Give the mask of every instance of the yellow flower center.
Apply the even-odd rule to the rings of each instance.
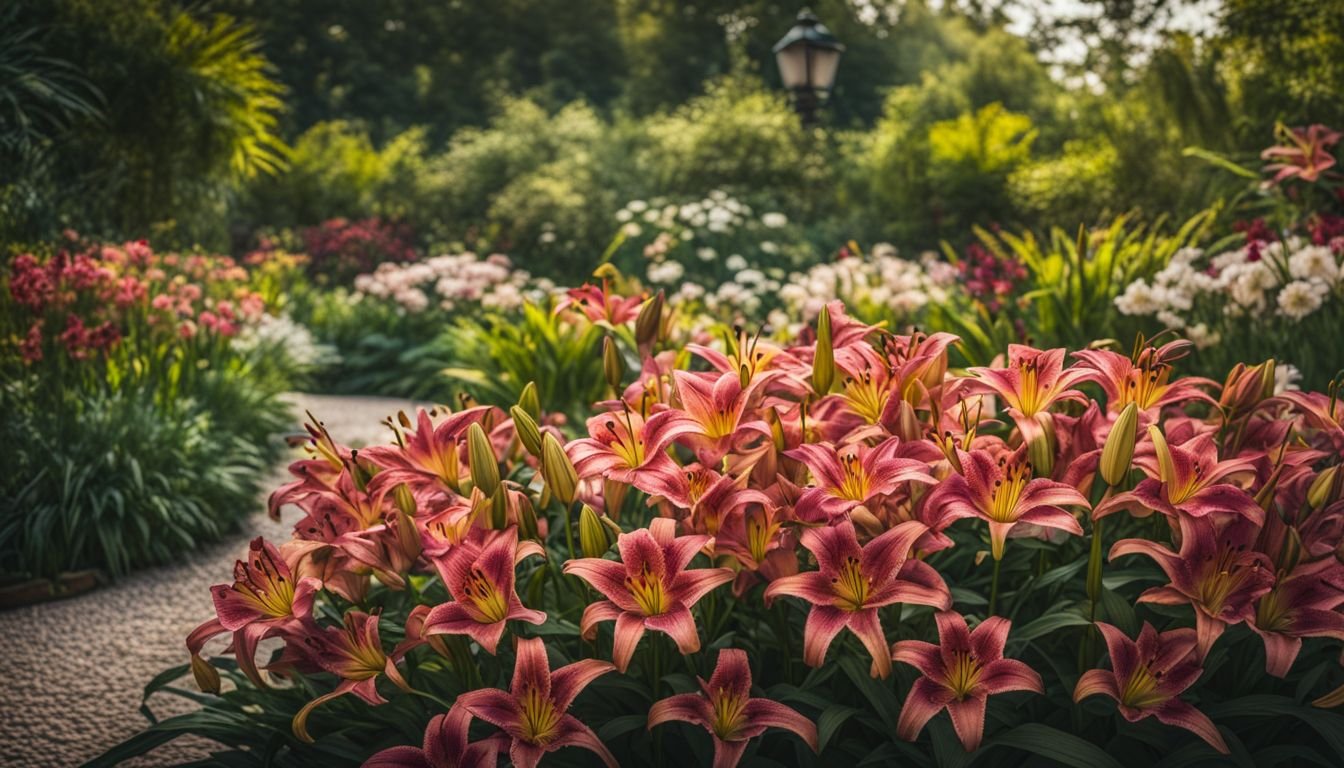
[[[859,559],[851,556],[847,558],[837,571],[837,575],[832,578],[832,588],[836,598],[836,605],[844,610],[857,611],[864,609],[871,587],[870,581],[863,573]]]
[[[832,494],[840,498],[861,502],[867,499],[870,486],[870,480],[867,473],[861,464],[857,456],[849,456],[841,460],[843,475],[840,485],[832,490]]]
[[[295,591],[293,581],[282,574],[268,552],[253,552],[251,569],[244,569],[240,564],[236,571],[237,580],[233,588],[237,592],[266,616],[278,618],[290,615]]]
[[[665,612],[667,608],[666,592],[661,581],[646,564],[640,575],[635,577],[627,576],[625,580],[625,585],[644,615],[649,616],[659,615]]]
[[[505,620],[508,613],[507,599],[493,582],[484,573],[479,567],[473,566],[464,584],[464,591],[476,610],[475,620],[483,624],[490,624]]]
[[[877,383],[866,369],[859,378],[850,378],[846,380],[843,396],[852,411],[864,419],[867,423],[874,424],[878,422],[889,397],[889,391]]]
[[[521,726],[524,740],[535,745],[545,745],[556,737],[561,716],[550,697],[542,695],[535,687],[528,686],[519,702],[521,711]]]
[[[764,511],[755,511],[750,513],[746,522],[748,546],[752,557],[758,564],[765,559],[770,541],[778,527],[777,525],[771,525],[766,518]]]
[[[964,699],[971,694],[979,681],[982,670],[979,660],[969,651],[957,651],[953,662],[947,669],[947,677],[944,685],[960,699]]]
[[[1279,594],[1279,590],[1275,589],[1263,596],[1257,605],[1257,615],[1255,625],[1265,631],[1284,631],[1289,628],[1292,623],[1291,613],[1288,604]]]
[[[608,421],[605,425],[611,438],[608,446],[629,468],[640,467],[645,461],[645,447],[642,439],[630,423],[627,415],[627,429],[624,435],[617,431],[617,425],[615,421]]]
[[[709,413],[702,423],[705,436],[715,440],[729,436],[735,431],[737,424],[737,413],[735,409],[723,408]]]
[[[1008,463],[1001,458],[1000,465],[1002,467],[1001,478],[995,481],[994,486],[990,493],[990,507],[985,511],[992,521],[1004,523],[1014,522],[1020,514],[1019,503],[1023,491],[1031,478],[1031,464]]]
[[[1162,672],[1152,673],[1147,665],[1140,664],[1136,667],[1121,694],[1120,699],[1123,704],[1134,709],[1148,709],[1164,702],[1169,697],[1159,692],[1158,688]]]
[[[1228,597],[1241,588],[1249,576],[1258,570],[1259,565],[1243,566],[1235,562],[1237,556],[1244,547],[1225,546],[1219,552],[1216,563],[1205,569],[1199,584],[1199,601],[1211,616],[1219,616]]]
[[[1033,416],[1042,409],[1043,394],[1039,388],[1038,366],[1034,360],[1019,360],[1018,365],[1020,376],[1020,383],[1017,395],[1017,406],[1022,415],[1029,417]]]
[[[747,698],[732,695],[726,688],[719,688],[712,697],[713,719],[712,725],[715,735],[724,740],[734,740],[743,725],[743,717],[747,702]]]
[[[1132,402],[1141,411],[1155,406],[1167,390],[1171,367],[1163,363],[1153,367],[1143,366],[1133,368],[1127,376],[1114,408],[1119,411]]]

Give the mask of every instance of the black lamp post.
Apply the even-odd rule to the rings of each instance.
[[[804,8],[798,15],[794,26],[773,48],[783,84],[793,95],[795,109],[805,124],[815,123],[817,109],[830,95],[836,76],[840,59],[845,48],[809,9]]]

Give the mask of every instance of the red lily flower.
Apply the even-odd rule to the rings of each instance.
[[[1169,585],[1147,589],[1138,601],[1172,605],[1189,604],[1195,609],[1199,659],[1203,657],[1228,625],[1255,620],[1255,602],[1271,590],[1275,577],[1269,558],[1253,548],[1260,529],[1256,524],[1240,516],[1230,516],[1220,524],[1210,517],[1196,518],[1183,515],[1178,518],[1181,540],[1179,553],[1147,539],[1127,539],[1116,542],[1111,549],[1109,559],[1131,554],[1143,554],[1155,560],[1170,580]]]
[[[1344,641],[1344,615],[1339,612],[1344,603],[1344,594],[1339,585],[1344,585],[1344,568],[1332,557],[1301,566],[1279,580],[1272,589],[1258,600],[1254,619],[1247,623],[1263,640],[1266,653],[1266,672],[1279,678],[1286,677],[1302,647],[1302,637],[1329,637]]]
[[[1338,392],[1333,396],[1322,393],[1290,390],[1278,395],[1275,399],[1291,404],[1302,416],[1307,425],[1317,430],[1327,438],[1336,451],[1344,453],[1344,406],[1340,406],[1340,398]]]
[[[493,655],[509,620],[521,620],[538,626],[547,620],[544,612],[525,608],[515,590],[515,565],[531,555],[546,556],[541,545],[534,541],[519,542],[515,527],[491,535],[484,543],[474,538],[467,540],[435,562],[454,601],[436,606],[425,617],[422,635],[465,634]]]
[[[1093,695],[1105,695],[1117,701],[1120,713],[1131,723],[1152,716],[1166,724],[1186,729],[1198,736],[1220,752],[1227,754],[1229,749],[1212,721],[1178,696],[1197,680],[1203,672],[1198,656],[1192,653],[1196,644],[1195,632],[1186,628],[1159,633],[1148,623],[1144,623],[1136,642],[1112,625],[1096,622],[1108,646],[1112,667],[1110,671],[1098,669],[1086,671],[1079,679],[1074,692],[1075,703]]]
[[[995,460],[987,450],[976,450],[969,453],[958,452],[963,474],[952,474],[934,489],[926,500],[928,508],[941,511],[942,516],[977,517],[988,522],[993,558],[1001,560],[1006,539],[1013,527],[1020,523],[1061,530],[1080,536],[1083,532],[1078,520],[1060,505],[1088,506],[1087,499],[1071,486],[1043,478],[1032,479],[1032,465],[1021,461],[1021,452]]]
[[[590,418],[587,422],[590,437],[576,440],[568,444],[566,449],[580,478],[602,476],[654,493],[674,482],[681,471],[663,450],[677,436],[695,431],[695,426],[674,411],[664,411],[653,415],[647,420],[627,408],[623,413],[605,413]]]
[[[685,569],[710,538],[702,535],[675,536],[676,522],[667,518],[656,518],[647,528],[621,534],[617,541],[621,562],[595,558],[575,559],[564,564],[564,572],[582,578],[608,599],[587,606],[581,620],[581,631],[586,640],[594,638],[598,622],[616,620],[613,660],[617,669],[624,673],[646,629],[660,631],[672,637],[682,655],[699,651],[700,641],[690,608],[710,591],[734,578],[734,573],[728,568]]]
[[[815,523],[828,523],[861,505],[871,506],[881,497],[893,494],[907,481],[934,485],[937,481],[928,472],[928,465],[922,460],[898,457],[902,447],[901,439],[892,437],[873,447],[862,444],[837,449],[829,444],[805,444],[784,454],[803,463],[811,472],[817,484],[803,493],[795,506],[799,519]]]
[[[644,298],[640,296],[622,297],[610,291],[610,282],[604,279],[601,287],[586,283],[581,287],[568,290],[565,296],[557,304],[555,309],[556,315],[569,308],[581,313],[591,322],[604,322],[616,327],[632,321],[637,317]]]
[[[1217,460],[1218,452],[1212,433],[1198,434],[1180,446],[1170,446],[1155,425],[1149,427],[1155,455],[1139,457],[1135,462],[1153,477],[1145,478],[1131,491],[1118,494],[1098,506],[1093,515],[1094,520],[1123,509],[1143,518],[1155,510],[1173,518],[1180,516],[1202,517],[1214,513],[1230,512],[1242,515],[1258,524],[1264,520],[1264,511],[1250,494],[1235,485],[1222,481],[1238,476],[1255,473],[1254,461],[1246,459]]]
[[[462,708],[475,717],[501,728],[511,741],[509,752],[511,761],[516,768],[534,768],[545,754],[567,746],[578,746],[596,753],[609,768],[618,767],[615,758],[592,730],[567,712],[574,699],[592,680],[614,669],[610,663],[591,659],[577,661],[554,671],[550,670],[546,646],[541,638],[517,639],[515,668],[510,691],[483,689],[460,694],[453,709]]]
[[[472,715],[465,708],[455,707],[446,714],[438,715],[431,719],[426,728],[422,747],[402,746],[391,747],[374,754],[363,764],[363,768],[493,768],[497,763],[497,745],[489,739],[470,744],[468,733]]]
[[[970,632],[963,616],[956,611],[940,611],[936,616],[939,635],[939,645],[916,640],[899,641],[892,646],[892,660],[916,666],[923,675],[912,686],[898,719],[897,732],[902,739],[913,741],[929,720],[942,709],[947,709],[955,730],[967,752],[979,748],[983,735],[987,696],[1010,691],[1027,690],[1044,694],[1043,683],[1039,674],[1021,661],[1003,658],[1003,651],[1012,622],[998,617],[989,617]]]
[[[346,472],[347,466],[354,461],[351,449],[335,442],[323,424],[309,413],[305,428],[310,436],[304,443],[304,450],[312,457],[292,462],[287,470],[297,479],[276,489],[268,498],[268,514],[274,520],[280,520],[280,508],[285,504],[298,502],[317,491],[335,486],[339,477]]]
[[[1330,150],[1341,138],[1341,133],[1321,124],[1289,129],[1279,126],[1276,131],[1279,139],[1286,143],[1267,148],[1261,154],[1262,159],[1275,161],[1262,168],[1264,172],[1274,172],[1274,177],[1263,184],[1268,187],[1295,177],[1309,183],[1317,181],[1321,174],[1336,164],[1336,160]]]
[[[764,591],[767,604],[779,595],[799,597],[812,604],[805,627],[804,658],[808,665],[820,668],[832,641],[841,630],[847,628],[856,635],[872,655],[871,673],[886,679],[891,669],[890,653],[877,609],[899,602],[931,606],[940,609],[950,608],[951,598],[940,576],[925,563],[908,558],[912,546],[926,531],[925,525],[916,521],[908,521],[889,530],[860,547],[853,522],[844,520],[835,526],[806,529],[802,535],[802,543],[816,558],[820,569],[776,579]]]
[[[321,704],[349,693],[354,694],[371,705],[380,705],[387,702],[376,690],[376,677],[384,673],[402,690],[410,689],[395,666],[395,655],[389,656],[384,652],[379,636],[377,615],[351,610],[345,614],[343,627],[327,627],[304,637],[305,652],[309,660],[322,669],[339,677],[341,681],[333,691],[319,696],[304,706],[293,718],[292,729],[297,738],[308,743],[313,741],[306,728],[306,722],[312,711]]]
[[[1038,350],[1024,345],[1010,344],[1008,348],[1008,365],[1004,368],[973,367],[967,370],[978,379],[971,382],[968,391],[976,393],[993,393],[1001,397],[1010,410],[1025,443],[1043,432],[1042,418],[1048,418],[1049,409],[1057,403],[1067,401],[1086,402],[1087,396],[1074,388],[1080,383],[1095,378],[1096,372],[1089,369],[1063,369],[1065,349]]]
[[[744,507],[751,504],[770,504],[770,499],[762,491],[746,487],[748,476],[735,476],[731,474],[721,474],[714,469],[694,464],[686,467],[676,475],[668,474],[659,478],[667,481],[665,486],[643,489],[681,511],[690,513],[686,516],[692,531],[715,536],[723,522],[739,512]],[[656,503],[652,498],[650,504]]]
[[[1074,353],[1084,366],[1096,370],[1099,375],[1095,378],[1107,395],[1107,412],[1118,413],[1133,401],[1141,414],[1152,418],[1165,406],[1199,400],[1213,405],[1217,402],[1200,387],[1217,385],[1212,380],[1196,377],[1181,377],[1171,382],[1172,366],[1166,361],[1171,344],[1158,349],[1147,347],[1141,351],[1137,361],[1127,356],[1107,350],[1085,350]]]
[[[373,481],[381,488],[390,489],[403,482],[415,491],[425,487],[458,493],[464,453],[459,448],[469,426],[482,420],[492,409],[488,406],[477,406],[453,413],[435,426],[428,410],[420,409],[417,414],[416,429],[398,437],[398,444],[372,447],[362,450],[359,454],[382,469]]]
[[[709,682],[697,677],[703,692],[674,695],[653,704],[648,714],[648,729],[674,719],[704,727],[712,736],[715,750],[713,768],[733,768],[739,763],[749,741],[763,733],[769,726],[791,730],[805,741],[815,752],[817,748],[817,734],[815,724],[793,709],[767,698],[751,697],[752,678],[746,651],[728,648],[720,651],[715,669]]]
[[[240,669],[259,687],[267,687],[256,665],[255,654],[257,644],[264,638],[296,630],[311,617],[314,595],[321,585],[318,580],[307,577],[297,579],[275,546],[258,536],[250,542],[247,559],[236,561],[234,569],[235,582],[210,587],[217,617],[201,624],[189,636],[186,643],[194,664],[204,663],[199,653],[208,640],[226,632],[233,632],[232,648]]]
[[[678,428],[678,436],[688,436],[702,464],[707,466],[717,464],[725,453],[744,438],[754,436],[771,439],[770,427],[762,420],[743,421],[758,389],[769,380],[769,374],[753,379],[744,385],[739,373],[693,373],[676,369],[673,376],[682,406],[678,421],[692,426]]]

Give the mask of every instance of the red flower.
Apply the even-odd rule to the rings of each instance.
[[[1296,178],[1309,183],[1316,182],[1322,173],[1336,164],[1336,160],[1330,150],[1341,138],[1341,133],[1330,129],[1323,124],[1315,124],[1305,128],[1300,127],[1288,129],[1281,125],[1276,130],[1277,137],[1284,143],[1264,149],[1261,159],[1275,161],[1265,166],[1262,170],[1267,173],[1274,173],[1273,178],[1265,182],[1263,186],[1273,186],[1291,178]]]
[[[485,544],[469,540],[454,548],[437,563],[444,582],[453,598],[451,602],[434,607],[424,620],[422,635],[467,634],[489,653],[494,654],[508,620],[521,620],[535,625],[545,623],[545,612],[525,608],[515,592],[515,564],[530,555],[544,556],[544,550],[534,541],[518,542],[516,527],[504,531],[495,533]]]
[[[746,652],[739,649],[728,648],[720,651],[716,667],[709,681],[698,678],[702,692],[675,695],[657,702],[649,709],[648,728],[673,720],[683,721],[704,727],[712,736],[715,750],[713,768],[732,768],[738,764],[749,741],[763,733],[769,726],[791,730],[805,741],[815,752],[817,748],[817,734],[815,724],[796,711],[771,699],[751,697],[752,678]]]
[[[892,648],[892,660],[916,666],[923,675],[913,685],[907,697],[897,724],[898,735],[905,740],[914,740],[927,722],[940,710],[946,708],[961,742],[968,752],[978,748],[983,736],[986,702],[987,696],[1010,691],[1027,690],[1044,694],[1041,676],[1021,661],[1002,658],[1011,622],[998,617],[989,617],[970,632],[964,617],[956,611],[940,611],[936,616],[939,635],[939,645],[916,640],[906,640],[895,643]]]

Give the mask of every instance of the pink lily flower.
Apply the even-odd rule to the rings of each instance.
[[[1095,669],[1087,671],[1079,678],[1073,697],[1075,702],[1100,694],[1114,699],[1122,716],[1131,723],[1151,716],[1166,724],[1189,730],[1221,753],[1227,754],[1229,750],[1219,731],[1208,717],[1180,698],[1180,694],[1194,684],[1203,672],[1198,656],[1194,654],[1196,639],[1191,629],[1176,629],[1159,634],[1149,623],[1145,622],[1135,643],[1113,625],[1097,622],[1108,648],[1112,670]]]
[[[1169,585],[1147,589],[1138,601],[1171,605],[1190,604],[1195,610],[1198,655],[1201,660],[1228,625],[1254,620],[1257,601],[1272,589],[1275,577],[1269,557],[1253,548],[1260,528],[1242,516],[1229,516],[1220,524],[1211,517],[1196,518],[1183,515],[1178,518],[1181,550],[1175,552],[1156,542],[1144,539],[1127,539],[1116,542],[1111,548],[1109,559],[1132,554],[1142,554],[1154,559],[1170,580]]]
[[[926,500],[927,507],[941,512],[942,517],[977,517],[988,522],[993,558],[1002,559],[1006,539],[1013,528],[1020,523],[1061,530],[1082,536],[1081,524],[1062,505],[1088,507],[1087,499],[1071,486],[1043,478],[1033,478],[1031,465],[1022,461],[1021,452],[995,460],[987,450],[976,450],[969,453],[958,452],[962,473],[951,475],[934,489]]]
[[[828,523],[861,505],[872,507],[879,498],[895,494],[904,482],[916,482],[932,485],[938,481],[928,473],[928,464],[921,460],[901,457],[902,441],[892,436],[873,448],[863,444],[836,448],[828,444],[807,443],[784,454],[804,463],[816,481],[816,486],[805,491],[796,504],[796,515],[805,522]]]
[[[769,426],[759,419],[744,421],[757,391],[770,378],[768,374],[754,379],[744,385],[739,373],[693,373],[676,369],[673,376],[682,406],[678,421],[689,426],[678,429],[678,437],[688,437],[702,464],[708,466],[717,464],[725,453],[744,439],[752,436],[770,439],[771,433]]]
[[[647,420],[627,408],[623,413],[604,413],[590,418],[587,422],[590,437],[572,441],[566,448],[580,478],[606,477],[655,494],[676,480],[681,471],[664,450],[671,441],[680,435],[694,431],[695,427],[673,410],[655,414]]]
[[[1148,430],[1153,442],[1154,456],[1140,456],[1136,462],[1153,477],[1145,478],[1131,491],[1118,494],[1098,506],[1092,517],[1097,519],[1122,509],[1144,518],[1154,510],[1172,518],[1180,516],[1202,517],[1213,513],[1232,512],[1258,523],[1264,520],[1264,511],[1251,495],[1237,486],[1225,481],[1255,473],[1255,463],[1247,459],[1218,460],[1218,450],[1211,433],[1199,434],[1179,446],[1169,446],[1155,426]]]
[[[592,730],[567,712],[574,699],[592,680],[614,669],[610,663],[592,659],[580,660],[551,672],[545,643],[539,638],[517,639],[515,668],[510,691],[488,688],[460,694],[454,706],[465,710],[475,717],[501,728],[511,741],[509,752],[511,761],[516,768],[534,768],[545,754],[567,746],[581,747],[597,754],[609,768],[618,768],[615,758]]]
[[[1280,578],[1273,588],[1258,600],[1254,619],[1247,623],[1262,639],[1265,644],[1267,673],[1282,678],[1289,672],[1301,649],[1303,637],[1329,637],[1344,641],[1344,614],[1339,611],[1344,605],[1344,592],[1339,587],[1344,584],[1344,568],[1333,557],[1300,566],[1290,574]]]
[[[860,547],[853,522],[844,520],[833,527],[805,529],[801,542],[816,558],[820,569],[777,579],[768,586],[764,596],[767,604],[780,595],[798,597],[812,604],[805,627],[804,660],[809,666],[820,667],[835,636],[845,627],[856,635],[872,656],[871,675],[884,678],[890,674],[891,656],[878,612],[879,608],[899,602],[930,606],[943,610],[951,606],[950,594],[940,576],[928,564],[908,558],[913,544],[926,532],[926,527],[918,521],[907,521],[887,531]]]
[[[1317,181],[1322,173],[1335,165],[1337,160],[1329,150],[1341,139],[1341,133],[1321,124],[1315,124],[1310,126],[1287,129],[1280,125],[1276,132],[1279,138],[1286,143],[1265,149],[1261,154],[1262,160],[1276,160],[1263,168],[1263,172],[1273,172],[1275,177],[1263,183],[1266,187],[1275,185],[1294,177],[1309,183]]]
[[[545,612],[526,608],[517,595],[515,585],[515,566],[528,556],[545,556],[543,548],[535,541],[518,542],[516,527],[489,536],[483,543],[475,538],[469,539],[435,562],[454,601],[433,607],[424,620],[422,635],[465,634],[493,656],[509,620],[519,620],[536,625],[545,623]]]
[[[255,654],[257,644],[265,638],[298,630],[303,622],[310,620],[315,592],[321,587],[320,581],[309,577],[296,578],[276,547],[258,536],[250,542],[246,560],[236,561],[234,569],[235,582],[210,587],[217,617],[201,624],[189,636],[186,643],[194,664],[201,663],[200,651],[208,640],[227,631],[233,633],[232,648],[240,668],[257,687],[267,687],[256,665]]]
[[[293,718],[292,729],[297,738],[310,744],[313,740],[306,729],[307,719],[315,708],[326,702],[349,693],[353,694],[371,705],[380,705],[387,702],[376,690],[376,677],[385,673],[401,690],[410,690],[395,664],[396,656],[386,654],[381,644],[378,628],[378,615],[352,610],[345,614],[343,627],[323,627],[319,632],[304,636],[305,652],[309,660],[322,669],[339,677],[341,681],[333,691],[317,697],[304,706]]]
[[[1068,401],[1087,402],[1087,396],[1074,388],[1079,384],[1095,378],[1096,371],[1081,368],[1063,369],[1065,349],[1038,350],[1024,345],[1010,344],[1008,348],[1008,365],[1004,368],[973,367],[967,370],[978,380],[970,382],[968,392],[997,394],[1011,410],[1011,414],[1026,443],[1043,432],[1042,420],[1049,418],[1049,409],[1057,403]]]
[[[284,504],[299,502],[314,492],[335,487],[338,478],[346,472],[348,464],[353,463],[354,459],[351,449],[335,442],[324,425],[309,413],[305,428],[310,435],[304,442],[304,450],[311,457],[292,462],[287,470],[297,479],[276,489],[268,498],[268,515],[275,520],[280,520],[280,509]]]
[[[656,518],[647,528],[621,534],[617,541],[621,562],[595,558],[581,558],[564,563],[564,572],[580,577],[608,599],[590,604],[582,615],[580,629],[586,640],[595,637],[598,622],[616,620],[613,660],[617,669],[624,673],[646,629],[663,632],[674,640],[683,655],[699,651],[700,641],[690,608],[711,590],[734,579],[733,571],[726,568],[687,569],[688,565],[710,538],[702,535],[675,536],[676,522],[667,518]]]
[[[963,616],[956,611],[940,611],[936,616],[940,644],[911,640],[899,641],[892,646],[892,660],[916,666],[924,676],[915,681],[904,703],[897,725],[898,736],[912,742],[930,719],[942,709],[947,709],[955,730],[966,751],[975,751],[982,742],[987,696],[1021,689],[1044,694],[1043,682],[1039,674],[1021,661],[1002,658],[1011,622],[998,617],[989,617],[970,632]]]
[[[1148,347],[1140,351],[1137,363],[1133,358],[1107,350],[1085,350],[1074,353],[1084,367],[1094,369],[1099,374],[1095,379],[1107,395],[1106,408],[1112,414],[1118,413],[1130,403],[1135,403],[1139,412],[1151,419],[1165,406],[1201,400],[1215,406],[1216,402],[1202,387],[1214,387],[1217,383],[1205,378],[1183,376],[1172,382],[1171,377],[1173,369],[1166,356],[1178,354],[1180,350],[1170,350],[1170,344],[1158,349]]]
[[[713,768],[734,768],[740,761],[749,741],[773,727],[791,730],[816,752],[817,748],[817,732],[814,723],[793,709],[767,698],[751,697],[752,678],[746,651],[729,648],[720,651],[715,669],[708,682],[697,677],[703,692],[673,695],[655,703],[649,710],[648,728],[673,720],[686,722],[704,727],[713,738],[714,748]]]
[[[745,487],[749,477],[722,474],[711,468],[694,464],[684,468],[680,474],[664,476],[668,483],[655,491],[651,488],[646,490],[671,506],[684,514],[692,530],[716,536],[721,524],[751,504],[770,504],[770,499],[762,491]],[[650,498],[650,505],[656,501]]]
[[[415,490],[427,488],[458,493],[464,455],[459,446],[470,425],[481,421],[492,409],[488,406],[477,406],[453,413],[435,426],[428,410],[420,409],[417,413],[415,430],[397,436],[398,444],[369,447],[359,454],[381,468],[374,481],[379,487],[389,490],[402,482]]]
[[[426,728],[422,747],[402,746],[391,747],[374,754],[363,764],[363,768],[494,768],[497,763],[497,746],[492,738],[470,744],[468,733],[472,715],[464,708],[455,707],[446,714],[438,715],[431,719]]]
[[[612,326],[620,326],[633,320],[637,317],[644,298],[640,296],[621,297],[611,291],[609,281],[604,279],[601,287],[586,283],[581,287],[568,290],[565,296],[556,304],[555,313],[559,314],[568,308],[583,314],[591,323],[604,322]]]

